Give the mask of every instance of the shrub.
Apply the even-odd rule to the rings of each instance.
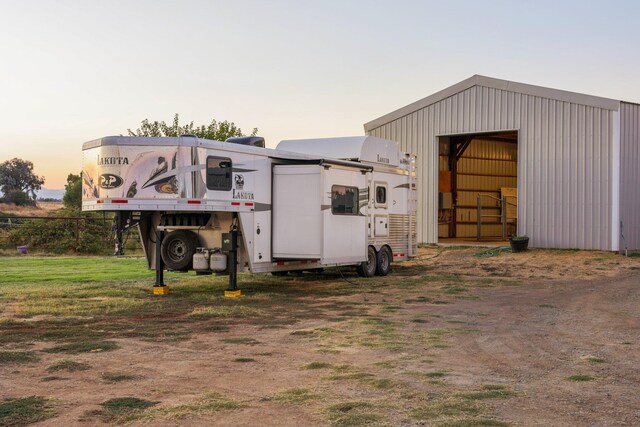
[[[75,252],[89,254],[109,254],[113,249],[113,243],[111,229],[111,222],[97,220],[101,216],[91,213],[83,213],[76,210],[63,209],[56,212],[52,219],[43,219],[26,220],[22,222],[21,226],[10,231],[8,235],[8,241],[11,246],[25,245],[35,249],[45,249],[49,252],[58,254]],[[71,219],[53,219],[56,217],[83,217],[88,219],[79,221]],[[93,220],[88,218],[97,218]]]
[[[12,203],[18,206],[35,206],[36,204],[35,200],[30,197],[25,192],[15,189],[16,190],[11,190],[6,193],[4,197],[4,202],[8,203]]]

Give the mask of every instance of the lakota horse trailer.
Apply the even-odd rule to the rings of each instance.
[[[231,288],[235,289],[236,271],[282,274],[295,270],[315,270],[330,266],[356,266],[359,274],[366,277],[389,274],[391,261],[405,260],[416,254],[415,213],[415,161],[413,156],[400,152],[395,142],[368,136],[356,137],[282,141],[275,150],[264,148],[264,140],[258,137],[232,138],[224,142],[199,139],[193,136],[169,137],[134,137],[114,136],[88,142],[83,145],[83,211],[112,211],[116,213],[116,252],[121,254],[122,230],[137,226],[149,268],[156,270],[156,285],[162,285],[162,270],[195,271],[202,274],[217,273],[230,275]]]

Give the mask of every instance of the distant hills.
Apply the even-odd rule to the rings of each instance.
[[[63,189],[52,189],[44,188],[44,187],[39,191],[37,193],[37,198],[40,199],[49,199],[62,200],[63,196],[64,196],[65,190]]]

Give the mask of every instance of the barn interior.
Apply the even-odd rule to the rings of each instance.
[[[512,235],[517,234],[517,216],[518,132],[514,131],[500,132],[439,136],[438,227],[439,243],[505,242]]]

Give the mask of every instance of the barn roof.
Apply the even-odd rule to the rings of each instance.
[[[609,110],[618,111],[621,100],[617,100],[584,94],[504,80],[479,75],[475,75],[469,78],[424,98],[371,121],[363,125],[366,132],[390,122],[464,91],[475,86],[480,86],[551,99],[600,108]]]

